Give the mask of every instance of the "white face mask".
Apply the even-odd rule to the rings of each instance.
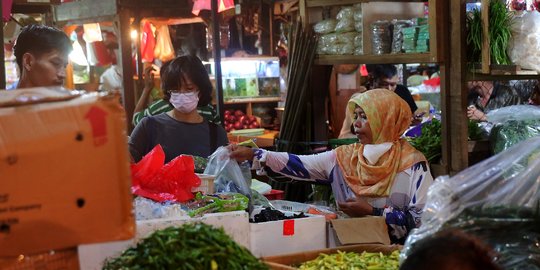
[[[183,113],[189,113],[196,109],[199,101],[199,96],[198,98],[199,92],[197,91],[193,92],[185,93],[171,93],[170,102],[177,110]]]

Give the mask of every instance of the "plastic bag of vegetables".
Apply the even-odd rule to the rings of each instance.
[[[532,138],[514,146],[509,149],[459,173],[451,178],[447,176],[437,178],[429,190],[420,228],[412,232],[406,242],[400,258],[404,259],[413,252],[417,243],[421,240],[447,228],[456,228],[477,236],[487,243],[498,253],[494,259],[503,269],[540,269],[540,209],[540,138]]]
[[[495,125],[491,128],[490,137],[491,145],[495,154],[499,153],[509,148],[515,144],[525,140],[536,136],[540,136],[540,107],[529,105],[514,105],[491,111],[487,114],[487,120]]]

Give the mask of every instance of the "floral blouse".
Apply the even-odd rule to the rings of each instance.
[[[403,244],[410,230],[420,226],[420,217],[426,200],[428,188],[433,181],[432,176],[426,162],[420,162],[397,174],[392,186],[389,197],[373,198],[365,198],[374,208],[373,214],[385,217],[389,230],[390,237],[393,243],[399,243]],[[264,174],[265,168],[297,180],[310,181],[331,184],[336,202],[344,202],[348,199],[356,197],[346,183],[341,169],[338,165],[335,151],[329,151],[314,155],[296,155],[283,152],[272,152],[257,148],[254,152],[253,168],[258,170],[258,174]]]

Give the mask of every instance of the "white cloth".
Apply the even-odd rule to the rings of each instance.
[[[116,89],[118,90],[123,88],[123,84],[121,72],[120,68],[116,65],[112,65],[101,75],[100,80],[100,90],[110,91]]]

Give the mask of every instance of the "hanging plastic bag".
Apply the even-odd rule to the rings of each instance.
[[[194,162],[192,157],[182,155],[175,158],[168,163],[164,165],[165,155],[161,146],[157,145],[136,164],[132,164],[131,168],[132,176],[132,190],[133,194],[154,200],[159,202],[170,201],[185,202],[195,197],[191,192],[192,188],[200,186],[201,182],[200,178],[194,173]]]
[[[145,62],[152,63],[154,59],[154,50],[156,46],[156,42],[152,28],[149,22],[145,22],[143,26],[143,30],[141,38],[141,45],[142,61]]]
[[[235,160],[231,160],[229,156],[230,152],[226,147],[220,146],[210,157],[207,166],[203,174],[216,175],[215,186],[215,192],[228,192],[239,193],[251,198],[251,173],[249,163],[245,162],[239,165]]]
[[[163,25],[159,27],[157,37],[156,45],[154,51],[154,57],[157,58],[163,62],[165,62],[173,59],[175,55],[174,54],[174,50],[170,37],[169,30],[167,25]]]
[[[477,236],[491,246],[498,254],[493,260],[504,269],[540,269],[540,250],[537,243],[540,238],[540,215],[539,211],[540,191],[540,138],[532,138],[459,173],[451,178],[447,176],[437,178],[429,189],[420,227],[410,234],[401,255],[402,260],[414,253],[416,245],[419,241],[447,228],[456,228]]]
[[[517,65],[520,65],[522,68],[540,71],[540,50],[537,49],[540,47],[540,12],[531,11],[533,12],[524,12],[521,16],[516,16],[513,21],[512,26],[512,37],[508,49],[508,53],[511,61]]]

